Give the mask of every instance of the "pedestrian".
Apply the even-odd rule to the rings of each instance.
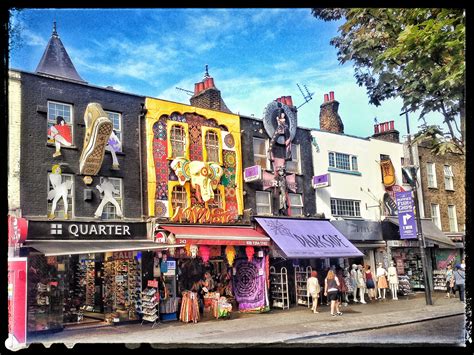
[[[386,291],[388,287],[388,285],[386,277],[387,276],[387,272],[383,267],[381,261],[380,263],[379,261],[378,266],[376,273],[377,282],[378,294],[378,299],[385,299]],[[383,291],[383,298],[381,294],[382,292],[380,291]]]
[[[465,272],[460,264],[456,264],[456,270],[453,272],[455,280],[455,287],[459,292],[459,297],[461,302],[464,302],[465,281]]]
[[[337,277],[335,275],[333,270],[329,270],[326,278],[325,279],[324,295],[330,300],[331,304],[331,314],[334,318],[336,315],[341,316],[343,312],[340,312],[338,303],[337,298],[338,287],[340,283]]]
[[[366,265],[365,275],[368,292],[369,300],[371,301],[376,298],[375,291],[375,285],[371,271],[371,267],[370,265]]]
[[[447,293],[445,297],[446,298],[450,298],[450,297],[452,293],[455,297],[454,287],[454,283],[455,281],[452,266],[453,265],[449,264],[447,265],[446,276],[446,285]]]
[[[336,266],[336,275],[340,283],[338,295],[338,300],[341,305],[346,306],[347,306],[348,302],[348,294],[347,296],[348,289],[344,277],[344,271],[342,267],[342,266],[337,265],[339,266]]]
[[[363,267],[362,265],[358,265],[357,274],[357,287],[359,290],[360,303],[365,304],[366,304],[365,297],[366,283],[365,274],[363,271]]]
[[[313,270],[312,272],[311,270],[311,275],[307,280],[307,293],[308,299],[311,295],[312,301],[312,309],[313,313],[319,313],[317,310],[318,300],[320,292],[320,286],[319,281],[317,277],[317,271]]]

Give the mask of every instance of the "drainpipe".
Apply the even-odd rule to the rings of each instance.
[[[141,217],[143,220],[144,216],[144,210],[143,205],[144,201],[143,194],[143,182],[142,161],[142,149],[141,128],[141,119],[145,116],[146,110],[144,107],[144,103],[142,103],[141,106],[142,108],[140,113],[138,116],[138,120],[139,132],[138,130],[139,138],[139,163],[140,191],[140,197]]]

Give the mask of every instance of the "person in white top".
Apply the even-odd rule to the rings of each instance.
[[[390,261],[390,266],[387,271],[388,275],[388,281],[390,288],[391,293],[392,295],[392,299],[397,300],[398,300],[397,294],[399,281],[398,280],[397,271],[393,261]]]
[[[312,300],[312,309],[313,313],[319,313],[317,310],[318,300],[320,292],[320,286],[316,271],[312,271],[310,276],[307,280],[307,293],[308,297],[311,296]]]

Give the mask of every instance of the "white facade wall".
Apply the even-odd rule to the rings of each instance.
[[[368,138],[361,138],[329,132],[313,130],[312,135],[316,141],[318,148],[313,145],[313,157],[314,175],[322,175],[330,172],[331,186],[316,189],[316,213],[324,213],[325,217],[331,219],[337,219],[331,213],[330,199],[334,198],[356,200],[360,201],[360,218],[379,222],[384,213],[383,200],[385,188],[382,182],[380,159],[381,154],[389,155],[394,166],[396,175],[396,184],[401,186],[406,190],[410,190],[409,185],[402,184],[401,158],[404,157],[403,144]],[[328,152],[332,151],[357,156],[358,170],[362,175],[355,175],[328,171],[329,165]]]
[[[8,106],[9,110],[8,125],[8,205],[9,213],[18,217],[20,217],[20,156],[21,134],[21,75],[19,72],[9,71],[9,82],[8,89],[9,99]]]

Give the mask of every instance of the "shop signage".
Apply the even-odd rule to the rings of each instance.
[[[419,243],[418,240],[389,240],[391,241],[387,241],[387,245],[390,247],[419,247]]]
[[[110,222],[99,223],[89,222],[52,221],[51,221],[29,221],[28,236],[27,240],[99,240],[103,239],[108,240],[126,240],[147,239],[147,230],[146,223],[132,223]]]
[[[12,216],[8,216],[8,241],[10,247],[15,247],[19,244],[22,244],[25,240],[28,233],[28,221],[24,218],[19,218]]]
[[[176,211],[171,219],[172,222],[178,222],[201,223],[203,224],[208,223],[219,224],[228,223],[235,220],[237,216],[234,212],[228,211],[218,208],[194,207],[190,207],[184,208],[178,207]]]
[[[312,185],[314,189],[319,188],[328,187],[331,185],[330,182],[330,175],[329,173],[327,174],[320,175],[316,176],[313,176],[312,181]]]
[[[133,259],[134,256],[133,251],[124,251],[122,252],[113,252],[112,256],[113,258],[113,260],[120,260]]]
[[[181,238],[177,237],[177,244],[185,244],[189,243],[197,245],[228,245],[251,246],[269,246],[270,242],[265,240],[264,241],[254,240],[244,240],[236,238],[237,239],[193,239]]]
[[[350,240],[361,241],[381,241],[383,240],[381,223],[379,222],[360,220],[345,220],[339,221],[330,221],[333,226],[337,229]]]
[[[17,258],[14,260],[8,260],[8,282],[9,286],[8,299],[8,327],[9,337],[13,337],[19,344],[26,344],[27,305],[27,258]]]
[[[254,166],[248,167],[244,169],[244,180],[245,182],[249,182],[258,181],[262,179],[262,169],[260,165],[256,165]]]
[[[413,208],[413,200],[411,191],[407,191],[405,192],[396,192],[396,201],[398,210],[398,214],[400,237],[402,239],[417,239],[417,232],[416,221]]]
[[[158,281],[154,280],[149,280],[147,283],[147,287],[151,287],[156,288],[158,287]]]

